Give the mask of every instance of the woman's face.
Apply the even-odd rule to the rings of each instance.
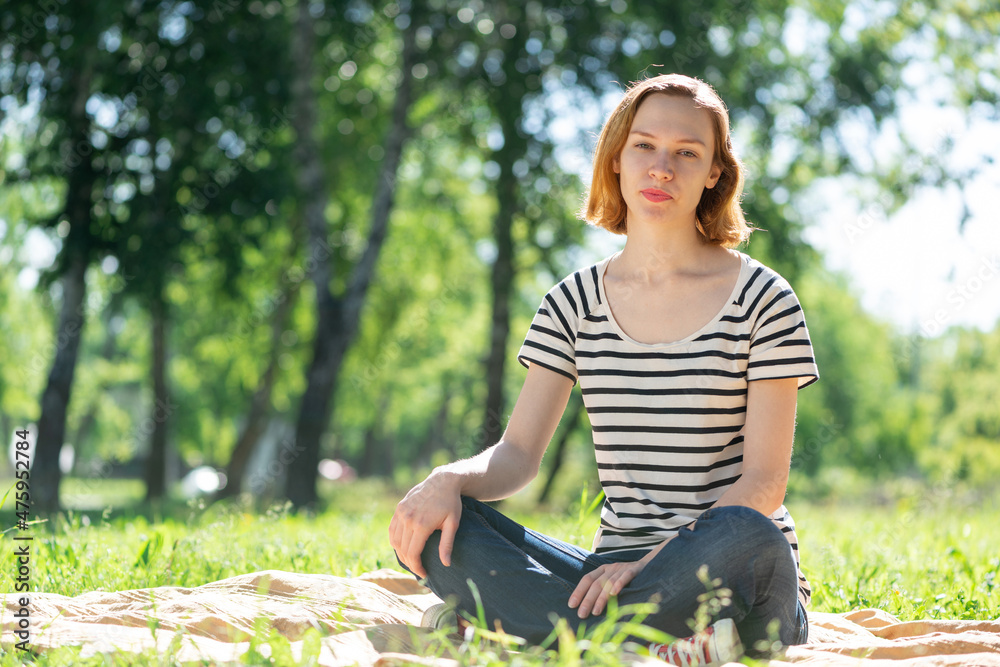
[[[704,189],[714,187],[722,171],[714,161],[714,127],[708,110],[696,107],[694,101],[686,97],[654,93],[644,98],[637,111],[624,147],[613,166],[619,177],[621,190],[627,206],[628,225],[647,220],[654,223],[670,220],[694,223],[696,210]]]

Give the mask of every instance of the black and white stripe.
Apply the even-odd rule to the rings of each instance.
[[[517,357],[525,367],[532,362],[579,382],[592,426],[599,476],[607,497],[593,549],[602,553],[650,547],[696,519],[741,476],[748,381],[797,376],[800,389],[819,379],[804,316],[794,291],[780,275],[743,253],[741,272],[726,306],[709,324],[682,341],[648,345],[631,340],[613,320],[603,288],[603,277],[610,258],[567,277],[545,295]],[[783,505],[770,517],[790,542],[798,564],[799,556],[793,521]],[[800,598],[808,604],[811,588],[799,570]]]

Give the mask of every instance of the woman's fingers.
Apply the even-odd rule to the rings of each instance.
[[[439,557],[442,564],[446,566],[451,566],[451,557],[454,545],[456,535],[459,525],[460,518],[450,514],[441,525],[441,537],[439,545]]]
[[[636,571],[633,567],[629,566],[617,570],[609,579],[607,585],[603,587],[596,603],[592,611],[593,615],[598,615],[604,612],[608,598],[619,594],[630,581],[634,578]]]
[[[412,572],[420,578],[425,578],[426,574],[421,561],[421,554],[429,533],[421,535],[420,524],[409,513],[398,506],[390,522],[390,542],[400,561]]]
[[[409,567],[409,560],[405,548],[407,544],[406,534],[402,520],[395,513],[390,522],[389,530],[390,544],[399,559],[405,566]]]
[[[571,595],[568,602],[569,608],[576,608],[588,593],[592,584],[600,574],[605,566],[602,566],[583,576]]]
[[[603,613],[608,599],[613,595],[618,595],[634,577],[638,570],[634,563],[622,563],[601,566],[583,577],[569,599],[569,607],[574,608],[578,606],[578,618],[587,618],[590,614],[597,615]]]
[[[422,535],[411,527],[408,530],[408,541],[405,550],[407,557],[406,563],[412,572],[420,578],[426,578],[427,574],[422,565],[421,555],[427,539],[427,534]]]
[[[610,584],[610,579],[614,567],[610,565],[603,565],[584,577],[574,593],[575,599],[579,601],[578,618],[587,618],[599,603],[602,595],[606,596],[605,590]]]
[[[606,569],[591,585],[587,594],[580,606],[578,612],[579,618],[587,618],[592,612],[596,614],[600,613],[598,609],[602,599],[606,601],[607,595],[607,590],[611,583],[610,574]]]
[[[442,563],[449,566],[462,513],[461,499],[457,488],[448,485],[446,478],[432,476],[409,491],[398,504],[390,523],[390,541],[400,561],[413,573],[422,579],[428,576],[422,564],[422,555],[430,536],[437,530],[441,530],[441,541],[438,554]]]
[[[390,545],[392,549],[398,553],[397,526],[395,514],[390,520],[388,531],[390,541]]]

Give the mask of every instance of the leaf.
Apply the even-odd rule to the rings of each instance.
[[[156,532],[145,542],[133,567],[140,567],[138,566],[148,567],[150,563],[159,553],[162,547],[163,541],[162,533]]]
[[[589,515],[593,513],[603,502],[605,498],[605,494],[603,488],[595,495],[595,497],[587,509],[586,514]]]
[[[271,650],[271,662],[277,667],[292,667],[297,664],[292,653],[290,643],[287,637],[283,636],[276,630],[272,628],[269,635],[267,643]]]
[[[1,500],[0,498],[0,507],[1,509],[4,505],[9,494],[14,488],[16,484],[16,480],[11,486],[4,494],[2,498]]]

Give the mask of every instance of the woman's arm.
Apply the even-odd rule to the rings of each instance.
[[[413,572],[422,578],[426,576],[420,557],[429,536],[436,530],[442,531],[439,555],[443,564],[450,565],[450,557],[461,514],[460,496],[464,495],[481,500],[495,500],[508,497],[524,487],[537,475],[542,457],[565,409],[573,384],[570,378],[532,363],[504,434],[496,445],[473,457],[436,468],[424,481],[413,488],[398,505],[390,523],[390,541],[400,560]]]
[[[769,517],[784,501],[791,459],[798,389],[798,378],[777,379],[757,380],[748,383],[747,414],[744,433],[743,472],[739,480],[724,493],[714,506],[739,505],[750,507]]]

